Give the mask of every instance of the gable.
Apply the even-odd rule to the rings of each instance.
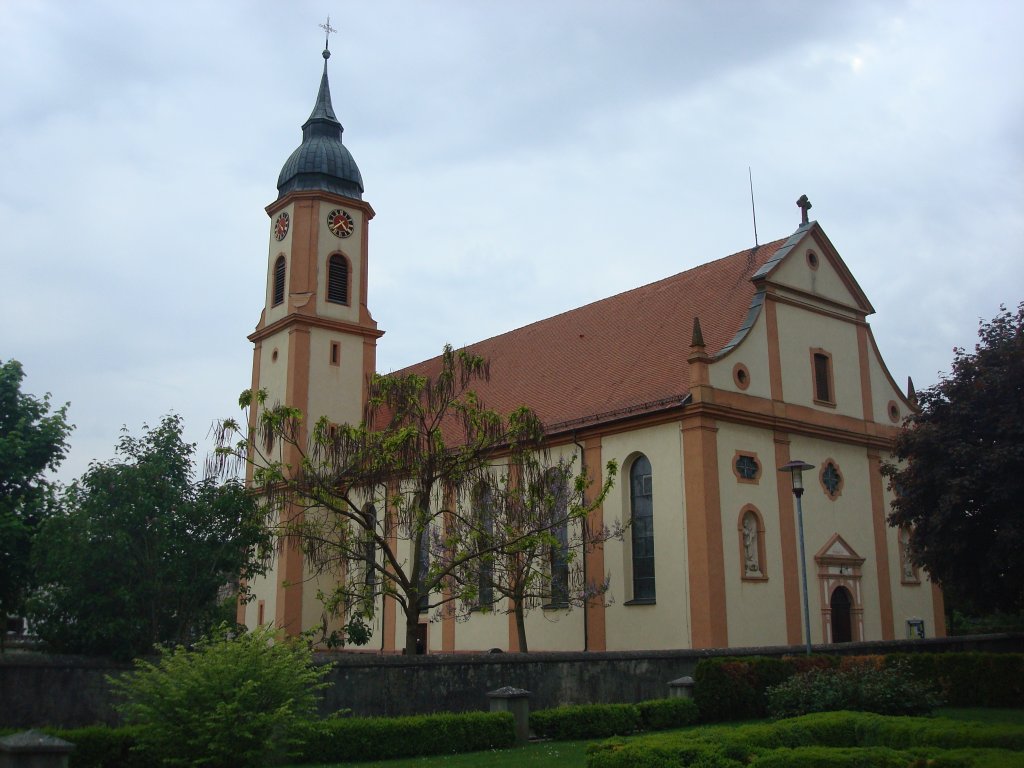
[[[854,277],[817,222],[809,222],[797,230],[755,276],[755,281],[771,288],[780,294],[799,301],[850,314],[859,318],[874,313],[874,309]]]

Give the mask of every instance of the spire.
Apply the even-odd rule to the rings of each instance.
[[[911,404],[916,405],[917,401],[916,391],[911,377],[908,375],[907,394],[907,399]]]
[[[337,32],[330,25],[329,16],[325,24],[318,25],[326,32],[325,47],[323,51],[324,67],[315,104],[310,116],[302,126],[302,142],[285,163],[278,179],[279,198],[294,190],[317,190],[330,192],[359,200],[364,190],[361,176],[354,160],[342,141],[343,128],[333,109],[327,70],[327,62],[331,55],[328,45],[330,33]]]
[[[705,347],[699,318],[696,315],[694,318],[691,342],[691,347]]]
[[[328,76],[327,63],[331,55],[329,48],[329,35],[336,30],[330,24],[329,15],[325,24],[319,24],[320,28],[325,29],[325,47],[322,53],[324,61],[324,67],[316,102],[314,108],[307,121],[303,126],[304,136],[306,135],[306,130],[313,122],[324,122],[337,124],[339,129],[343,130],[334,112],[331,100]]]

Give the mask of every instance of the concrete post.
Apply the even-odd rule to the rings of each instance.
[[[516,744],[526,744],[529,739],[529,691],[512,687],[506,686],[486,694],[490,700],[490,712],[511,712],[515,721]]]
[[[693,699],[694,679],[689,676],[684,676],[668,683],[669,689],[669,698],[676,698]]]
[[[35,730],[29,730],[0,739],[0,768],[67,768],[69,755],[75,748],[74,744]]]

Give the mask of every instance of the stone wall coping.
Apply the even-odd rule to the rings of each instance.
[[[688,649],[641,651],[597,651],[470,653],[435,653],[411,656],[363,651],[318,652],[313,655],[316,662],[333,664],[336,668],[355,667],[408,667],[441,666],[455,662],[468,665],[495,666],[506,664],[553,664],[602,660],[640,662],[650,659],[673,659],[695,662],[705,658],[805,655],[805,645],[788,646],[762,646],[713,649]],[[1024,632],[908,640],[874,641],[812,646],[813,652],[828,655],[862,655],[867,653],[918,652],[953,652],[988,642],[1010,642],[1013,652],[1024,652]],[[0,653],[0,666],[83,669],[96,668],[131,671],[135,665],[102,657],[60,655],[15,651]]]
[[[71,753],[75,748],[74,744],[54,736],[49,735],[37,730],[31,729],[23,732],[16,733],[0,739],[0,752],[4,753],[57,754]]]

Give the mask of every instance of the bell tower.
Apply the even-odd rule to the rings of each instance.
[[[376,341],[382,335],[367,306],[369,224],[375,212],[362,198],[364,187],[359,169],[342,140],[343,128],[332,107],[327,68],[330,51],[325,43],[323,73],[312,113],[302,127],[302,142],[284,164],[277,181],[278,198],[266,208],[270,221],[265,306],[256,329],[248,338],[254,345],[252,389],[267,389],[269,403],[297,407],[304,413],[303,432],[323,415],[337,423],[358,423],[362,417],[368,377],[375,371]],[[304,585],[307,575],[300,549],[286,543],[280,550],[269,575],[250,584],[257,599],[240,609],[239,621],[252,625],[272,622],[291,636],[319,620],[322,608],[315,598],[315,585]],[[328,35],[333,31],[328,21],[323,27]],[[295,464],[297,457],[284,457],[285,462]],[[299,515],[302,510],[289,510],[286,514]]]

